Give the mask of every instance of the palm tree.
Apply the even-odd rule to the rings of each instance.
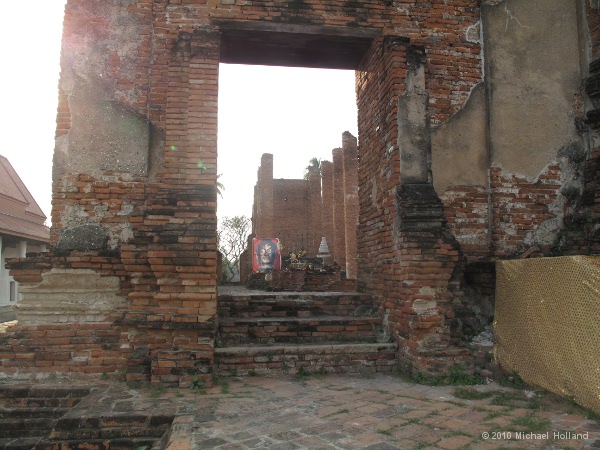
[[[225,189],[224,185],[219,181],[218,182],[219,176],[220,178],[222,174],[218,174],[217,177],[217,192],[222,199],[223,197],[222,191],[226,190]]]
[[[314,157],[310,159],[309,164],[305,169],[304,179],[308,179],[309,175],[310,172],[315,171],[320,171],[320,164],[321,160],[315,157]]]

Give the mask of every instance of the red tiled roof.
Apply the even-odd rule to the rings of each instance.
[[[6,234],[43,241],[49,241],[49,228],[42,224],[31,222],[24,219],[8,215],[0,212],[0,234]]]
[[[49,241],[49,228],[44,225],[46,217],[37,203],[8,160],[4,156],[0,155],[0,233],[35,239],[45,241]]]

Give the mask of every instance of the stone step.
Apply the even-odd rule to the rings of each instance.
[[[82,398],[90,394],[90,389],[86,388],[65,387],[51,388],[36,386],[4,385],[0,385],[0,399],[21,398],[45,398],[49,399],[54,398]]]
[[[0,438],[0,449],[11,450],[30,450],[37,447],[36,446],[42,439],[42,437],[28,437],[6,438]]]
[[[59,430],[53,430],[49,437],[49,440],[56,441],[63,441],[67,440],[72,441],[78,440],[80,441],[92,439],[102,439],[133,438],[152,438],[157,439],[163,435],[168,427],[129,427],[125,428],[121,427],[85,428],[67,430],[63,429]]]
[[[0,407],[0,419],[19,418],[57,418],[61,417],[69,411],[69,408],[51,407],[52,408],[36,407],[18,407],[10,408]]]
[[[58,420],[48,439],[53,441],[70,440],[103,439],[130,438],[146,438],[150,437],[157,439],[171,426],[174,416],[160,415],[122,414],[84,417],[64,417]]]
[[[143,448],[151,449],[157,438],[152,437],[146,438],[123,438],[113,439],[109,441],[100,439],[74,440],[65,440],[57,441],[43,440],[36,445],[36,450],[54,450],[59,449],[82,450],[129,450]]]
[[[43,387],[11,386],[7,385],[5,386],[0,386],[0,406],[7,408],[19,408],[36,409],[43,408],[47,409],[58,408],[69,408],[74,406],[90,393],[90,389],[86,388],[47,388]]]
[[[47,435],[54,425],[55,421],[54,419],[44,418],[12,418],[10,419],[0,419],[0,438],[12,438],[38,436],[43,436]]]
[[[393,343],[298,345],[246,346],[215,348],[215,367],[218,375],[223,376],[271,375],[288,374],[351,373],[361,373],[390,372],[396,364],[397,344]]]
[[[302,317],[332,315],[344,316],[351,315],[369,315],[373,308],[373,301],[370,295],[353,292],[278,292],[253,291],[238,287],[220,287],[218,299],[218,315],[223,318],[236,317]]]
[[[19,408],[43,408],[47,409],[58,408],[71,408],[80,402],[82,398],[13,398],[11,399],[2,399],[1,404],[8,407]]]
[[[376,342],[381,330],[381,318],[377,316],[358,317],[350,316],[324,316],[320,317],[293,317],[271,318],[221,318],[218,325],[219,335],[219,342],[221,346],[229,346],[241,344],[311,343],[368,342]]]

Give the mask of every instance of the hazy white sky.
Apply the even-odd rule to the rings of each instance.
[[[349,71],[253,66],[221,65],[219,93],[219,148],[218,172],[225,187],[218,209],[219,216],[251,215],[253,188],[261,155],[268,152],[274,154],[274,177],[279,178],[302,178],[310,158],[331,159],[331,149],[341,146],[341,134],[347,130],[357,136],[357,119],[354,82],[354,72]],[[0,112],[0,132],[3,138],[0,153],[9,159],[50,221],[51,199],[51,172],[56,113],[61,31],[65,0],[31,0],[28,4],[27,20],[5,20],[0,27],[0,51],[3,63],[1,79],[2,105]],[[3,5],[2,18],[23,18],[22,3],[8,2]]]

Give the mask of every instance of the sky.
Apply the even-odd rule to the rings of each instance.
[[[218,200],[218,216],[251,215],[256,174],[262,153],[274,154],[274,178],[302,178],[311,158],[331,160],[331,150],[341,146],[343,131],[349,131],[357,137],[357,114],[353,71],[233,65],[221,64],[219,77],[218,150],[218,166],[219,180],[225,188]],[[2,104],[0,110],[1,154],[8,158],[48,218],[46,223],[50,226],[51,196],[51,173],[57,103],[61,35],[65,0],[31,0],[28,4],[27,20],[4,20],[0,27],[0,52],[3,62],[0,89]],[[23,15],[21,2],[7,2],[3,7],[2,18],[17,18]]]

